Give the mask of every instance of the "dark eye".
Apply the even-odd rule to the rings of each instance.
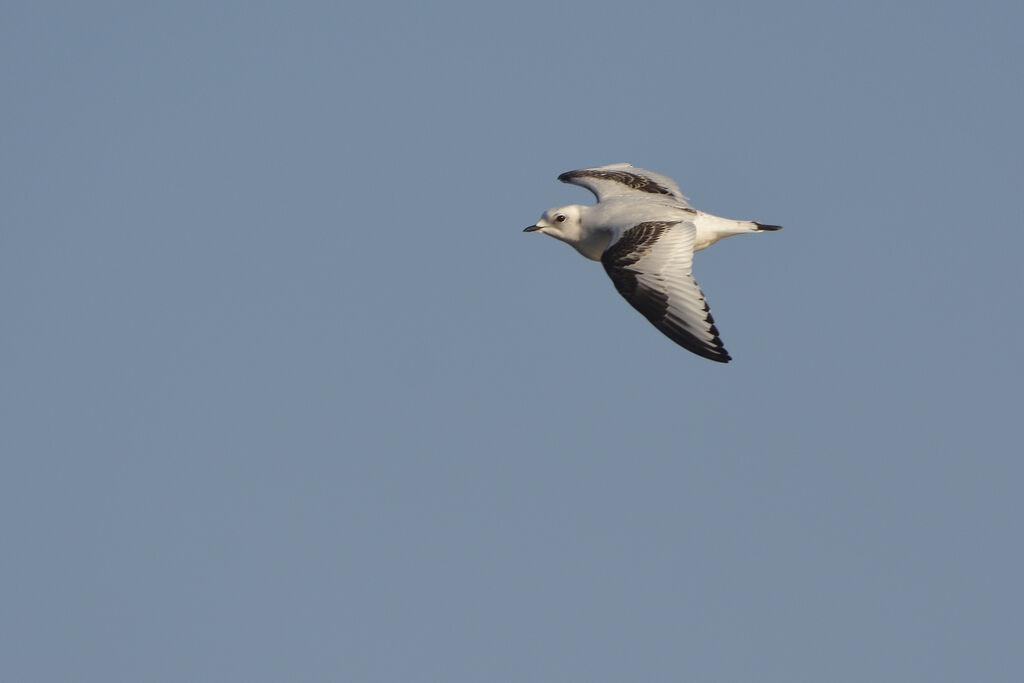
[[[560,214],[556,216],[556,222],[563,222],[566,220],[566,216],[562,214]]]

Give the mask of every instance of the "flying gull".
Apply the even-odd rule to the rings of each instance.
[[[541,232],[567,243],[588,259],[600,260],[619,293],[658,329],[677,344],[696,354],[717,362],[725,363],[732,359],[724,347],[704,296],[692,275],[693,253],[735,234],[780,230],[781,226],[726,219],[695,210],[671,178],[624,163],[564,172],[557,179],[589,189],[598,198],[595,206],[569,205],[548,210],[536,224],[526,228],[524,232]]]

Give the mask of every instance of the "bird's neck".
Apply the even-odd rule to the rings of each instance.
[[[612,236],[610,231],[605,229],[591,229],[587,230],[584,227],[579,238],[573,241],[569,242],[580,254],[589,259],[599,261],[610,241]]]

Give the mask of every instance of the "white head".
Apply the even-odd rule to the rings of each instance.
[[[583,233],[581,223],[581,205],[569,205],[550,209],[543,214],[541,219],[534,225],[525,228],[524,232],[532,232],[537,231],[573,245],[583,240]]]

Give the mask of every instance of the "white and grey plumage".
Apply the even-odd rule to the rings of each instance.
[[[542,232],[569,244],[590,260],[600,260],[619,293],[657,328],[679,345],[705,358],[724,363],[731,359],[722,343],[703,294],[692,276],[693,254],[725,237],[742,233],[778,230],[780,226],[725,219],[694,210],[672,178],[623,163],[565,172],[557,179],[589,189],[599,201],[593,206],[570,205],[547,210],[536,224],[525,228],[527,232]]]

